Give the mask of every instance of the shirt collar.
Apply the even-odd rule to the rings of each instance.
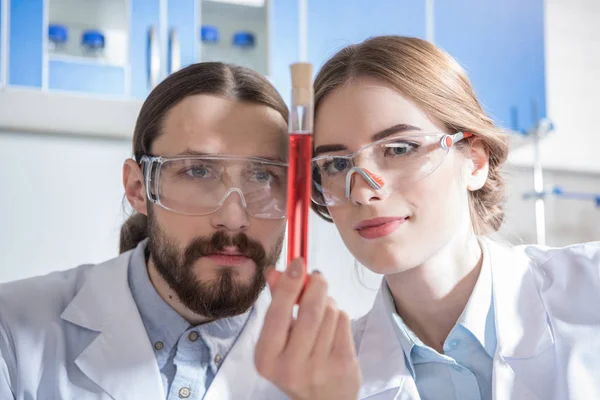
[[[491,261],[485,240],[479,240],[483,256],[482,265],[479,276],[465,308],[456,323],[471,332],[492,358],[495,351],[495,330],[489,328],[494,328],[492,279],[491,274]],[[385,279],[383,279],[382,288],[384,305],[387,313],[391,318],[405,355],[407,365],[414,377],[414,371],[411,354],[414,347],[427,347],[404,322],[397,312],[390,289]]]
[[[176,345],[180,337],[191,325],[162,299],[151,282],[148,274],[145,253],[147,240],[143,240],[135,249],[130,260],[128,277],[132,295],[142,318],[148,336],[155,350],[160,350],[161,354],[168,354],[172,348]]]
[[[232,348],[237,338],[243,329],[249,317],[252,308],[242,314],[227,318],[223,318],[193,327],[160,297],[149,278],[145,254],[147,243],[147,239],[140,243],[134,251],[130,260],[129,269],[129,283],[134,300],[137,306],[149,338],[155,349],[161,352],[156,354],[160,367],[167,361],[167,356],[178,343],[181,337],[187,337],[194,330],[205,343],[210,353],[208,357],[216,363],[211,363],[211,368],[216,369],[221,361]],[[161,353],[164,357],[159,356]]]
[[[211,360],[210,366],[215,374],[222,361],[233,347],[238,337],[248,321],[251,309],[243,314],[217,320],[197,326],[195,329],[206,345],[209,351],[209,356]]]
[[[382,282],[382,296],[386,314],[390,316],[392,320],[392,324],[402,347],[405,357],[406,365],[414,378],[414,371],[412,363],[411,354],[413,347],[418,346],[425,346],[421,341],[404,322],[397,312],[393,298],[385,277]]]

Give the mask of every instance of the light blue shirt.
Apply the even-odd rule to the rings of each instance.
[[[147,272],[145,250],[147,241],[142,241],[132,255],[128,272],[129,285],[149,338],[153,346],[167,399],[181,399],[202,400],[220,366],[246,324],[250,311],[238,316],[218,320],[193,327],[163,300],[152,285]]]
[[[392,319],[404,352],[406,364],[414,379],[420,396],[423,400],[442,400],[446,399],[467,400],[492,400],[492,382],[493,358],[496,348],[496,332],[494,318],[493,295],[490,260],[484,247],[484,257],[481,270],[472,294],[465,309],[445,341],[443,354],[424,344],[408,327],[396,311],[389,288],[385,283],[384,297],[387,310]]]

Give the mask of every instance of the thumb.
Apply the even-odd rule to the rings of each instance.
[[[275,288],[282,274],[279,270],[278,272],[274,267],[272,267],[267,270],[266,275],[266,279],[268,284],[271,291]]]

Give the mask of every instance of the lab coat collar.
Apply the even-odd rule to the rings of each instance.
[[[494,399],[530,398],[536,399],[526,382],[516,376],[510,362],[535,357],[555,343],[547,319],[547,315],[530,268],[531,260],[519,250],[507,248],[488,239],[482,239],[483,251],[488,251],[490,256],[498,343],[494,360],[493,384],[494,388]],[[402,399],[416,400],[420,398],[414,381],[405,363],[403,351],[392,325],[392,321],[386,313],[383,296],[380,288],[373,307],[365,317],[365,330],[358,344],[358,356],[363,376],[363,382],[360,398],[364,399],[382,392],[396,388]]]
[[[136,398],[148,400],[161,400],[165,398],[162,380],[154,353],[128,285],[127,272],[132,251],[127,252],[115,259],[95,267],[80,290],[69,304],[61,316],[65,320],[82,327],[99,333],[95,340],[76,358],[75,363],[90,379],[116,400]],[[245,326],[233,347],[228,354],[205,395],[204,400],[241,399],[254,399],[253,394],[256,390],[268,387],[276,391],[272,385],[259,376],[254,366],[254,350],[270,300],[268,290],[263,290],[251,311]]]
[[[382,286],[377,295],[373,307],[365,317],[365,330],[358,345],[358,358],[361,368],[363,382],[360,393],[361,399],[395,388],[397,393],[401,388],[407,392],[406,382],[415,386],[413,391],[416,397],[406,397],[419,399],[414,382],[406,365],[403,351],[393,326],[392,321],[386,313],[384,293],[383,281]]]
[[[497,336],[498,340],[498,352],[505,358],[513,358],[524,359],[534,357],[554,344],[554,340],[545,307],[540,296],[539,289],[531,270],[533,261],[519,249],[506,247],[489,239],[483,239],[484,250],[489,252],[491,261]]]
[[[128,285],[127,272],[131,251],[122,254],[117,258],[96,266],[90,273],[82,287],[67,307],[61,316],[65,320],[100,334],[89,344],[75,360],[76,364],[84,374],[116,400],[135,398],[157,400],[165,398],[162,381],[154,353]]]

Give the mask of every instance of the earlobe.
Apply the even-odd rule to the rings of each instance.
[[[467,190],[474,191],[481,189],[485,185],[489,172],[489,156],[480,139],[474,139],[471,145],[470,152],[470,169],[467,184]]]
[[[147,215],[147,200],[142,169],[139,164],[132,159],[125,160],[123,167],[123,183],[127,199],[133,209],[142,214]]]

